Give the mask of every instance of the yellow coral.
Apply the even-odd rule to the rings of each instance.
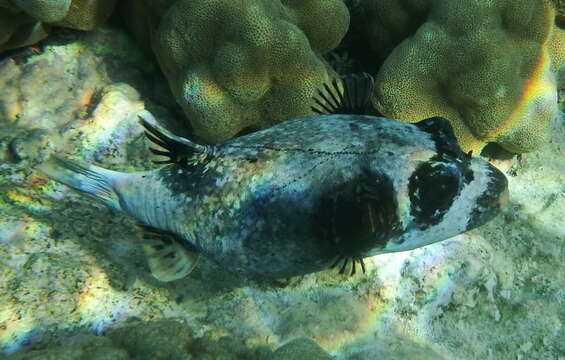
[[[349,23],[349,13],[341,0],[318,1],[314,0],[212,0],[180,0],[170,7],[162,20],[153,45],[156,55],[178,101],[183,108],[195,131],[202,139],[212,142],[228,139],[244,131],[264,128],[284,120],[310,113],[311,98],[317,88],[333,76],[333,72],[321,58],[321,54],[335,47],[344,35]]]
[[[82,30],[92,30],[104,22],[112,13],[116,0],[28,0],[0,0],[0,52],[6,50],[22,47],[36,43],[47,36],[47,24]]]
[[[58,26],[81,30],[92,30],[105,22],[107,18],[111,15],[117,0],[72,0],[66,16],[54,24]]]
[[[444,0],[436,2],[414,34],[401,42],[384,62],[377,75],[374,102],[377,108],[386,115],[400,120],[414,122],[430,116],[442,116],[451,120],[458,139],[464,150],[478,152],[489,142],[495,142],[513,152],[526,152],[534,149],[545,140],[549,123],[557,111],[555,73],[564,62],[564,31],[555,26],[555,4],[550,0],[503,0],[493,1]]]
[[[15,5],[32,17],[39,21],[48,22],[53,22],[62,20],[67,14],[72,1],[70,0],[9,0]]]

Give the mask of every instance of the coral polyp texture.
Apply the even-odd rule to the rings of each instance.
[[[7,3],[11,3],[15,6],[19,8],[30,16],[40,21],[49,22],[54,22],[59,21],[65,18],[70,9],[72,0],[7,0]],[[79,1],[75,1],[74,7],[76,8]],[[81,1],[83,3],[88,3],[87,1]]]
[[[333,77],[335,73],[322,59],[321,55],[336,47],[348,29],[349,13],[342,0],[315,1],[229,0],[180,0],[171,6],[161,21],[153,46],[158,59],[176,98],[194,128],[196,135],[206,141],[215,142],[230,138],[242,132],[264,128],[284,120],[311,113],[311,98],[320,85]]]
[[[369,26],[367,30],[373,49],[395,47],[378,71],[373,102],[380,111],[389,117],[411,122],[430,116],[442,116],[451,120],[458,138],[464,150],[478,152],[489,142],[495,142],[510,151],[520,153],[533,150],[546,140],[549,124],[557,110],[555,74],[564,62],[565,46],[565,31],[555,26],[556,10],[555,2],[548,0],[515,0],[479,1],[453,0],[429,1],[416,5],[411,1],[386,1],[366,0],[361,5],[365,22],[380,24]]]
[[[92,30],[104,22],[112,13],[116,0],[94,0],[88,1],[74,0],[0,0],[0,51],[12,49],[34,44],[47,36],[48,28],[52,25],[81,30]]]
[[[117,0],[93,0],[95,1],[72,0],[68,11],[65,17],[55,23],[55,25],[79,30],[92,30],[94,29],[106,21],[112,13]]]

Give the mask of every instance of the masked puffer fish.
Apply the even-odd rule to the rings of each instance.
[[[457,143],[448,120],[438,117],[427,119],[415,124],[405,123],[375,115],[368,102],[373,82],[369,75],[346,77],[341,85],[336,80],[318,93],[316,115],[301,117],[215,145],[201,145],[169,133],[148,117],[140,117],[148,138],[164,150],[151,149],[154,153],[167,157],[162,168],[150,171],[123,173],[55,157],[38,168],[49,177],[89,196],[120,212],[135,218],[146,232],[144,249],[152,275],[163,282],[182,278],[193,269],[201,253],[229,271],[249,277],[283,278],[314,272],[335,266],[354,274],[358,263],[365,272],[363,258],[379,254],[410,250],[449,238],[485,223],[498,213],[507,197],[507,181],[504,175],[486,161],[463,153]]]

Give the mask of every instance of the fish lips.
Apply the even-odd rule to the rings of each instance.
[[[484,191],[475,201],[475,205],[471,213],[465,229],[470,230],[484,224],[493,218],[509,204],[509,198],[508,181],[505,175],[501,171],[491,164],[487,164],[487,172],[489,179]]]

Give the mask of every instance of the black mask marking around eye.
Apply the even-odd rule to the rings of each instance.
[[[440,223],[455,199],[459,194],[461,190],[464,177],[462,173],[461,164],[454,161],[450,161],[440,156],[433,158],[419,166],[409,179],[409,195],[411,203],[411,214],[415,219],[421,229]]]

